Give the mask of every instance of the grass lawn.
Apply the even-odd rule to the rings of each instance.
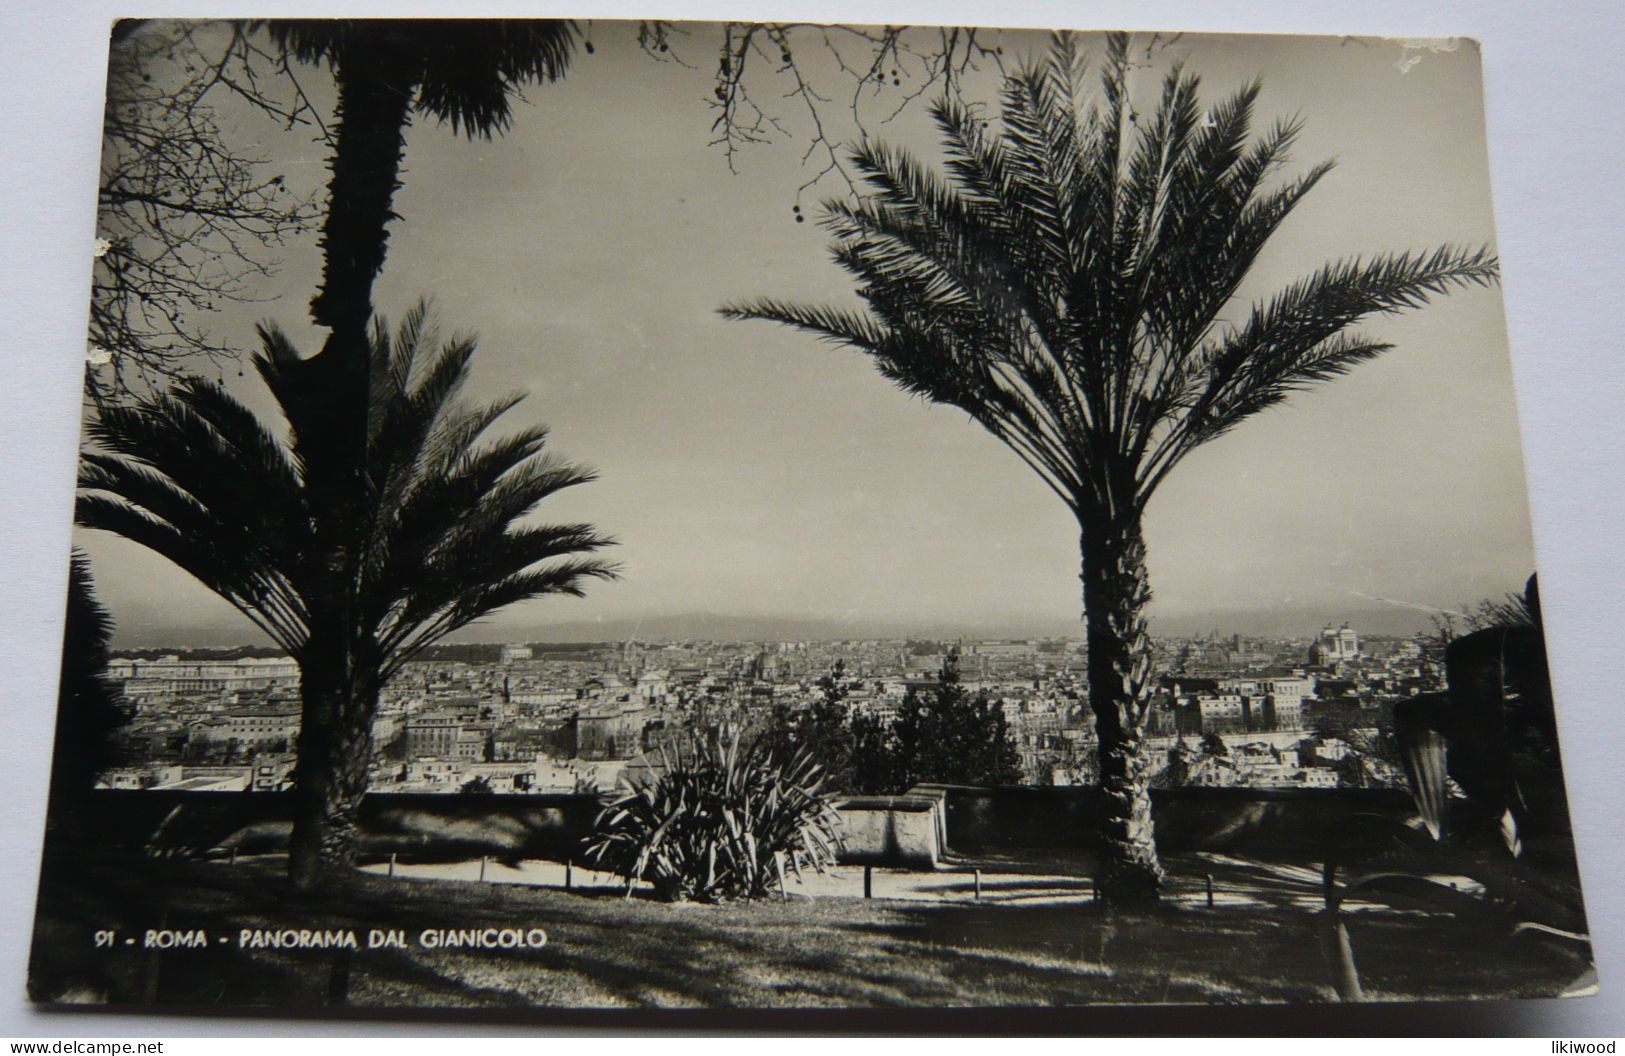
[[[1316,915],[1275,906],[1206,907],[1166,906],[1150,913],[1109,913],[1096,904],[1004,905],[827,899],[709,906],[622,899],[619,894],[352,875],[317,897],[289,890],[276,859],[213,865],[134,857],[75,858],[51,854],[44,874],[29,986],[34,1000],[222,1006],[321,1006],[341,990],[348,1005],[392,1007],[729,1007],[1273,1002],[1334,1000]],[[1351,924],[1356,956],[1368,996],[1389,1000],[1554,996],[1586,967],[1580,955],[1535,937],[1511,937],[1477,919],[1364,913]],[[545,928],[549,942],[535,950],[435,950],[416,945],[423,928]],[[363,948],[347,957],[328,950],[242,950],[234,944],[240,928],[355,929]],[[146,928],[206,930],[208,948],[149,951],[139,945]],[[407,949],[365,949],[372,928],[404,930]],[[118,930],[111,948],[93,948],[97,929]]]

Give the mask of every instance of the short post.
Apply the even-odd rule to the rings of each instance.
[[[980,901],[981,896],[981,872],[979,867],[973,869],[974,877],[974,900]]]
[[[573,860],[567,860],[566,865],[564,890],[568,891],[572,889],[573,881]]]
[[[482,856],[480,860],[479,875],[479,881],[484,882],[486,877],[487,856]]]
[[[231,865],[235,865],[237,858],[237,847],[234,845],[230,848],[228,864]]]
[[[1206,904],[1211,909],[1214,905],[1214,888],[1213,877],[1211,873],[1206,873],[1205,878]]]
[[[396,852],[391,852],[389,857],[388,872],[388,877],[391,878],[395,877],[397,856]]]
[[[865,864],[864,871],[864,898],[868,899],[872,897],[872,867]]]

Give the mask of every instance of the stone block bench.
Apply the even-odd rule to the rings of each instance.
[[[935,871],[944,856],[942,802],[938,796],[909,794],[900,796],[850,796],[837,801],[833,806],[843,822],[844,848],[840,857],[840,864],[847,864]]]

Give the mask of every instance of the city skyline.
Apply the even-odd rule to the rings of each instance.
[[[759,292],[838,302],[846,293],[815,225],[794,223],[795,188],[807,178],[791,140],[745,151],[736,177],[706,141],[706,73],[653,62],[632,46],[627,28],[610,22],[595,31],[596,53],[562,83],[535,89],[508,136],[472,149],[430,122],[415,126],[379,301],[395,317],[422,291],[436,291],[445,330],[480,334],[473,397],[529,388],[512,424],[550,423],[557,453],[598,467],[602,479],[551,501],[549,517],[586,519],[619,538],[626,578],[573,598],[522,605],[458,636],[463,640],[572,637],[592,628],[789,621],[843,628],[1064,631],[1077,625],[1076,527],[1036,478],[959,413],[907,400],[859,358],[761,325],[724,324],[714,313],[724,301]],[[1155,499],[1147,516],[1155,627],[1274,631],[1339,618],[1390,628],[1427,626],[1426,614],[1517,590],[1534,565],[1498,290],[1471,290],[1367,329],[1399,347],[1326,391],[1304,393],[1194,456]],[[1299,113],[1306,124],[1292,170],[1336,154],[1341,164],[1278,235],[1245,295],[1262,293],[1333,258],[1448,241],[1493,244],[1474,46],[1406,50],[1399,42],[1311,40],[1286,48],[1267,39],[1184,36],[1155,61],[1185,57],[1214,97],[1265,70],[1260,119]],[[122,645],[180,639],[252,640],[246,622],[160,559],[124,542],[80,532]],[[318,257],[310,237],[293,247],[262,302],[221,312],[220,331],[246,344],[252,322],[273,317],[307,350],[320,339],[301,319]],[[243,119],[242,128],[304,185],[320,181],[319,150]],[[934,158],[936,145],[917,106],[880,132]],[[1042,34],[1005,33],[1014,56],[1041,44]],[[801,197],[806,210],[845,187],[827,182]],[[258,407],[264,398],[228,374],[228,385]]]

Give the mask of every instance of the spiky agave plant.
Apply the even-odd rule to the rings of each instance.
[[[261,328],[263,348],[253,362],[286,421],[286,437],[215,383],[194,378],[126,407],[108,408],[87,429],[93,448],[82,454],[76,517],[83,527],[114,532],[161,554],[234,606],[300,664],[302,706],[290,875],[301,888],[354,861],[358,809],[373,755],[372,726],[381,687],[414,655],[443,636],[511,603],[550,594],[580,595],[588,579],[613,577],[615,567],[591,555],[612,542],[587,524],[527,524],[538,505],[559,491],[594,479],[589,470],[542,455],[547,431],[531,427],[494,440],[485,435],[523,396],[511,395],[475,408],[458,402],[475,348],[473,338],[455,338],[436,351],[427,305],[420,302],[393,335],[381,320],[373,328],[367,406],[365,471],[341,504],[311,480],[311,468],[333,427],[288,340],[274,328]],[[353,559],[333,566],[323,544],[336,543]]]
[[[602,811],[586,849],[590,859],[626,880],[628,896],[637,881],[649,881],[663,898],[680,901],[755,898],[767,893],[788,873],[800,877],[806,868],[820,872],[835,861],[841,842],[839,818],[823,790],[825,774],[810,752],[798,750],[781,759],[762,740],[744,740],[738,728],[726,728],[661,747],[656,772],[638,783]]]

